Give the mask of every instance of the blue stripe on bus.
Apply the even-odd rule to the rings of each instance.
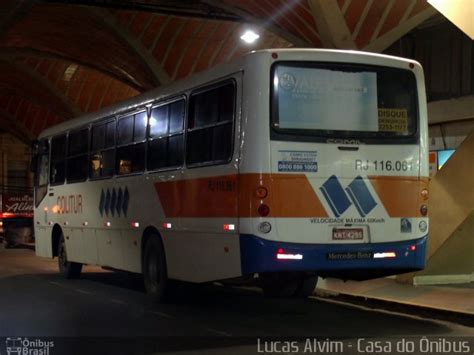
[[[243,274],[266,272],[291,271],[329,271],[363,269],[417,270],[423,269],[425,264],[427,236],[414,240],[397,242],[377,243],[345,244],[309,244],[278,242],[263,239],[253,235],[241,234],[240,238],[241,264]],[[340,260],[331,260],[327,257],[329,253],[377,253],[396,252],[396,258],[379,258]],[[303,256],[302,260],[277,260],[276,255],[279,248],[282,248],[285,254],[299,254]],[[415,251],[409,250],[412,245],[417,246]]]
[[[355,205],[362,217],[365,217],[377,204],[367,187],[362,177],[358,175],[349,185],[346,189],[351,199]]]
[[[324,196],[331,208],[334,214],[338,217],[346,211],[350,207],[351,203],[344,191],[338,179],[335,175],[332,175],[320,188]]]

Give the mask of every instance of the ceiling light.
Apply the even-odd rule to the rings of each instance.
[[[251,44],[252,43],[256,41],[260,36],[258,34],[251,30],[249,30],[245,32],[240,38],[247,43]]]

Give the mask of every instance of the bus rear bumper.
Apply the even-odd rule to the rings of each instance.
[[[267,240],[251,235],[240,234],[241,264],[243,274],[293,271],[314,272],[323,277],[333,277],[358,280],[368,279],[419,270],[425,268],[427,236],[414,240],[396,242],[361,244],[306,244],[279,242]]]

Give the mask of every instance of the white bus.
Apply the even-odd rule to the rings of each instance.
[[[427,114],[422,66],[412,60],[362,52],[306,49],[279,49],[253,52],[236,60],[101,110],[47,129],[38,138],[36,157],[35,218],[36,254],[45,257],[58,257],[60,270],[68,278],[79,277],[83,264],[94,264],[143,274],[147,292],[160,301],[165,295],[169,278],[199,283],[221,280],[256,280],[267,295],[307,295],[313,291],[318,276],[360,280],[423,269],[428,231],[427,205],[428,193]]]

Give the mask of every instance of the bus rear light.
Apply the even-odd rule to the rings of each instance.
[[[421,193],[420,193],[423,199],[426,200],[428,199],[429,192],[428,189],[427,190],[426,188],[422,190]]]
[[[263,204],[261,204],[258,208],[258,213],[261,217],[265,217],[269,215],[270,211],[270,209],[267,205]]]
[[[380,253],[375,253],[373,257],[374,258],[394,258],[396,257],[396,253],[394,252],[384,252]]]
[[[261,186],[257,188],[255,193],[257,198],[262,199],[263,199],[268,196],[268,191],[265,187]]]
[[[278,248],[276,256],[278,260],[301,260],[303,259],[303,255],[301,254],[295,254],[285,253],[283,249],[284,248]]]
[[[170,223],[163,223],[163,228],[166,229],[170,229],[172,228],[172,224]]]
[[[427,205],[421,205],[420,210],[420,212],[422,216],[426,216],[428,212],[428,208]]]
[[[139,228],[140,226],[139,222],[132,222],[131,225],[132,228]]]
[[[223,230],[226,231],[231,231],[235,230],[235,225],[233,224],[224,224],[223,226]]]
[[[410,247],[410,251],[416,251],[416,245],[411,245]]]

